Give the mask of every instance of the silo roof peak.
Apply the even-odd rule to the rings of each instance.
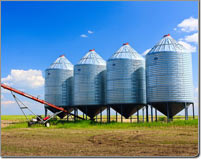
[[[121,48],[115,52],[112,56],[112,57],[109,58],[109,60],[114,59],[131,59],[140,60],[144,60],[144,58],[132,48],[129,44],[130,43],[124,43],[122,47],[121,45]]]
[[[167,34],[162,37],[167,37],[171,35],[169,34]]]
[[[149,51],[147,55],[152,53],[167,52],[178,52],[182,53],[187,52],[186,48],[171,37],[170,34],[166,34],[168,35],[164,35],[162,39]]]
[[[106,63],[104,59],[97,53],[96,54],[95,49],[91,49],[93,50],[89,50],[88,54],[87,52],[86,55],[82,57],[80,61],[79,60],[78,64],[86,64],[101,65],[106,65]]]
[[[127,43],[123,43],[123,47],[125,45],[129,45],[128,41]]]
[[[49,68],[50,69],[64,69],[73,70],[73,65],[72,64],[64,55],[60,55],[56,60],[56,61],[51,64]]]

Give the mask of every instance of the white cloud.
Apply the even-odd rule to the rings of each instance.
[[[5,105],[14,104],[15,102],[10,100],[8,101],[1,101],[1,104]]]
[[[146,50],[141,54],[144,56],[152,49],[148,49]]]
[[[31,70],[33,69],[25,70],[18,70],[12,69],[10,74],[7,77],[3,78],[2,79],[2,83],[8,84],[10,86],[17,86],[19,88],[23,88],[28,89],[26,88],[35,89],[44,86],[44,79],[42,75],[42,71],[40,70]]]
[[[191,42],[198,43],[198,33],[194,33],[194,34],[186,36],[185,36],[184,40],[188,42]]]
[[[180,31],[186,32],[190,32],[199,30],[198,29],[198,19],[191,17],[187,19],[185,19],[179,24],[176,26],[178,27],[182,30]]]
[[[180,41],[177,42],[179,43],[185,47],[190,53],[196,52],[196,47],[191,45],[191,44],[188,43],[180,40]]]
[[[88,30],[89,35],[90,34],[93,34],[95,32]]]
[[[1,93],[8,94],[10,93],[10,91],[5,89],[1,88]],[[7,83],[6,82],[6,84],[7,84]]]
[[[176,28],[172,29],[175,31],[178,29]]]
[[[89,37],[87,35],[83,34],[79,36],[81,36],[81,37],[85,38]]]

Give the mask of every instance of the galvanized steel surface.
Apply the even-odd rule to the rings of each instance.
[[[63,56],[61,56],[45,71],[45,101],[46,101],[55,105],[60,106],[70,106],[72,103],[72,87],[73,69],[73,65]]]
[[[167,35],[156,45],[152,48],[150,52],[146,56],[146,68],[147,90],[147,103],[156,102],[193,102],[193,93],[192,70],[192,63],[191,54],[187,52],[185,48],[181,45],[176,42],[171,36]]]
[[[105,60],[95,52],[94,48],[93,50],[90,50],[86,55],[82,57],[80,61],[79,60],[78,64],[85,64],[100,65],[104,65],[105,67],[106,63]]]
[[[62,69],[73,70],[73,66],[71,62],[63,55],[60,56],[60,57],[56,59],[56,61],[51,64],[49,68],[50,69]]]
[[[107,104],[146,104],[146,88],[145,69],[145,62],[144,58],[140,55],[132,48],[128,44],[124,44],[107,62],[107,96]]]
[[[93,50],[92,50],[86,54],[75,67],[74,72],[74,81],[73,88],[74,86],[73,93],[73,105],[78,106],[85,105],[83,106],[92,105],[104,105],[105,103],[105,86],[106,66],[106,62]]]

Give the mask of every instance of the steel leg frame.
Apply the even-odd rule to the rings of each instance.
[[[86,111],[86,121],[87,119],[87,114],[88,114],[87,110],[87,106],[85,107]]]
[[[144,123],[144,106],[142,109],[143,121]]]
[[[118,114],[116,110],[116,122],[118,122]]]
[[[146,105],[146,122],[149,122],[149,118],[148,109],[148,105]]]
[[[107,122],[110,123],[110,106],[107,106]]]
[[[169,122],[169,106],[167,102],[166,106],[167,112],[167,122]]]
[[[123,123],[123,115],[122,117],[123,109],[121,104],[121,123]]]
[[[137,123],[139,123],[139,109],[137,107]]]
[[[102,107],[101,109],[100,112],[101,110],[100,115],[100,121],[102,124]]]
[[[193,116],[193,119],[195,119],[194,110],[194,103],[192,103]]]
[[[151,122],[153,122],[153,108],[151,104]]]
[[[155,120],[157,123],[157,109],[155,109]]]
[[[188,107],[186,103],[184,103],[185,109],[185,120],[188,120]]]

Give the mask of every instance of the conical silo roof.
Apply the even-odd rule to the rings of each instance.
[[[89,50],[89,51],[86,55],[82,57],[80,61],[79,60],[78,64],[86,64],[101,65],[106,65],[106,63],[104,59],[96,53],[94,49],[93,50]]]
[[[56,61],[51,64],[49,68],[50,69],[64,69],[73,70],[73,66],[71,62],[63,55],[60,56],[60,57],[56,59]]]
[[[113,56],[109,58],[109,60],[114,59],[131,59],[140,60],[144,60],[144,59],[141,55],[136,52],[138,51],[136,51],[127,43],[125,43],[119,50],[112,55]]]
[[[180,44],[169,35],[171,34],[166,34],[168,35],[164,35],[162,39],[148,52],[148,54],[160,52],[180,52],[182,53],[187,52],[187,51],[184,46]]]

